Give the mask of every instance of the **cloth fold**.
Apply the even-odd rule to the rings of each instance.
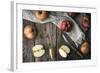
[[[50,22],[54,24],[59,28],[60,28],[59,25],[62,20],[66,19],[72,21],[73,25],[72,30],[68,31],[70,32],[65,32],[75,43],[77,47],[81,44],[84,39],[85,41],[85,35],[81,30],[77,23],[69,16],[68,16],[67,12],[59,12],[51,11],[49,14],[48,18],[43,21],[40,21],[36,19],[34,13],[33,12],[35,11],[29,10],[23,10],[22,13],[22,18],[36,23],[40,23],[42,25],[46,23],[49,23]],[[67,40],[66,42],[68,42]]]

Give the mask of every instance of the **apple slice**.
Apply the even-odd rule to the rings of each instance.
[[[68,46],[64,45],[62,45],[59,50],[59,54],[63,57],[66,58],[67,56],[70,52],[70,50]]]
[[[60,49],[59,48],[59,52],[62,57],[66,58],[67,56],[67,54],[64,50]]]
[[[35,45],[32,49],[34,57],[40,57],[44,55],[45,54],[45,50],[43,49],[43,45]]]
[[[49,53],[51,60],[54,60],[55,58],[55,52],[54,48],[49,48]]]

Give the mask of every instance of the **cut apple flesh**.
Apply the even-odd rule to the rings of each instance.
[[[45,51],[46,50],[39,50],[38,52],[34,52],[34,56],[36,57],[40,57],[44,55]]]
[[[44,55],[45,51],[46,50],[44,50],[42,45],[35,45],[32,49],[34,57],[40,57]]]
[[[70,52],[70,50],[68,46],[64,45],[61,46],[61,47],[68,55]]]
[[[49,53],[51,60],[54,60],[55,53],[54,48],[49,48]]]
[[[60,55],[65,58],[67,57],[67,56],[70,52],[69,46],[68,48],[66,45],[62,45],[59,50]]]
[[[66,58],[67,56],[67,54],[64,50],[60,49],[59,48],[59,52],[62,57]]]

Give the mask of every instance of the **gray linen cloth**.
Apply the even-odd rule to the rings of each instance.
[[[22,18],[36,23],[40,23],[42,25],[45,23],[51,22],[57,26],[59,29],[59,25],[61,21],[65,19],[69,20],[73,22],[73,25],[72,30],[68,31],[70,32],[65,32],[74,42],[78,48],[78,44],[79,46],[85,38],[85,35],[81,30],[77,23],[69,16],[68,16],[66,12],[57,12],[51,11],[49,14],[48,18],[46,20],[42,21],[37,20],[34,15],[34,12],[36,11],[28,10],[23,10],[22,13]],[[68,42],[68,41],[69,40],[65,41]]]

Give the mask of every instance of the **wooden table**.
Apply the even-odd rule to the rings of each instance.
[[[68,45],[67,44],[63,39],[62,37],[62,33],[59,28],[54,25],[55,24],[49,23],[43,25],[41,24],[36,24],[27,20],[23,20],[23,26],[24,24],[23,28],[27,25],[36,25],[38,32],[38,34],[35,40],[31,40],[27,39],[23,34],[23,62],[31,62],[46,61],[52,61],[50,58],[49,53],[49,49],[52,48],[54,49],[55,54],[54,59],[55,61],[68,60],[77,60],[81,58],[71,49],[71,52],[67,58],[62,58],[59,54],[58,50],[62,44]],[[32,53],[32,47],[37,44],[41,44],[44,45],[46,53],[45,52],[45,56],[44,54],[43,56],[39,58],[35,58]],[[51,36],[51,41],[50,39]]]

